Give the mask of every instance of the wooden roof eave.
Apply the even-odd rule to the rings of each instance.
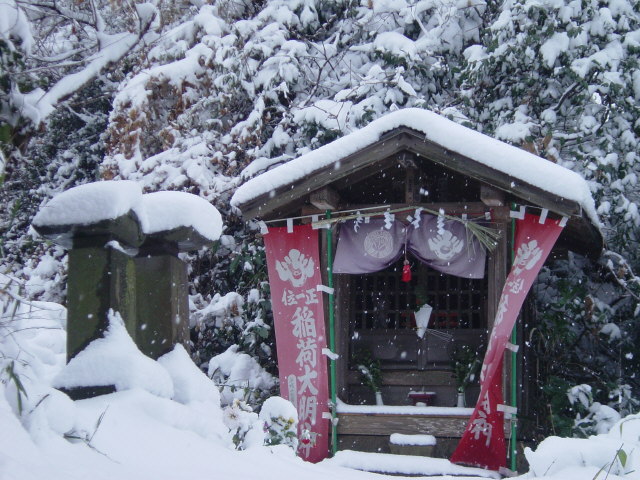
[[[593,260],[597,260],[600,256],[604,248],[604,241],[601,231],[583,214],[579,216],[570,217],[568,222],[559,239],[558,245],[566,248],[574,252],[585,256]]]
[[[399,127],[385,134],[376,142],[340,160],[339,167],[332,163],[316,171],[295,183],[281,186],[252,200],[238,206],[246,219],[261,217],[267,219],[299,210],[303,204],[303,200],[316,190],[335,183],[348,183],[348,177],[355,176],[360,180],[366,175],[364,171],[382,163],[388,163],[389,158],[403,152],[408,152],[456,172],[492,186],[516,197],[522,201],[546,209],[556,214],[569,217],[567,232],[563,233],[564,243],[572,250],[596,259],[602,250],[603,242],[601,233],[585,215],[579,203],[554,194],[456,152],[452,151],[424,138],[424,134],[408,127]]]
[[[259,196],[243,204],[237,205],[245,219],[252,219],[259,216],[264,218],[275,211],[287,210],[286,206],[294,202],[300,207],[300,199],[318,189],[351,175],[401,151],[405,148],[402,139],[390,132],[384,136],[378,141],[341,160],[338,169],[334,164],[330,164],[314,172],[305,178],[301,179],[294,184],[287,184]]]
[[[266,217],[276,210],[287,210],[286,205],[293,203],[300,205],[300,200],[316,190],[352,175],[404,150],[408,151],[442,166],[512,194],[521,199],[561,215],[570,217],[583,215],[581,207],[577,202],[558,196],[470,158],[447,149],[433,142],[424,139],[424,135],[417,131],[406,127],[400,127],[384,135],[376,142],[353,154],[341,159],[338,167],[333,164],[325,166],[293,184],[284,185],[238,206],[245,218]]]

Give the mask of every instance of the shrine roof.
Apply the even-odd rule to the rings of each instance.
[[[547,209],[557,214],[571,217],[593,231],[599,231],[600,224],[588,182],[576,172],[526,151],[459,124],[429,110],[409,108],[390,113],[343,137],[253,177],[240,186],[232,197],[231,204],[240,210],[245,218],[272,216],[286,207],[298,204],[311,193],[329,185],[356,179],[360,173],[402,152],[408,152],[423,160],[430,161],[508,193],[523,203]],[[596,243],[602,243],[602,235],[598,232],[591,236],[601,238]]]

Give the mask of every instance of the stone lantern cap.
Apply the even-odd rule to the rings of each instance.
[[[44,237],[66,248],[78,247],[96,238],[118,241],[132,247],[139,247],[145,238],[143,232],[147,218],[141,208],[142,200],[142,189],[133,181],[105,181],[81,185],[61,193],[53,198],[39,210],[32,223],[36,231]]]
[[[66,248],[75,248],[90,244],[115,240],[128,246],[150,251],[158,250],[173,253],[196,250],[211,244],[219,238],[222,231],[222,219],[216,208],[204,199],[190,193],[167,191],[144,194],[137,183],[130,181],[102,181],[78,186],[57,195],[41,208],[33,221],[34,229],[44,237]]]
[[[145,229],[146,238],[142,249],[167,249],[182,252],[197,250],[210,245],[220,237],[222,230],[222,220],[220,214],[215,207],[205,200],[195,195],[183,192],[167,191],[163,191],[143,195],[143,207],[147,216],[147,225]]]

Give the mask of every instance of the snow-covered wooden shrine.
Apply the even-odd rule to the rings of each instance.
[[[333,296],[324,306],[326,327],[337,358],[334,365],[338,448],[389,452],[389,434],[431,434],[437,438],[436,455],[450,456],[470,419],[472,408],[458,408],[457,385],[452,367],[457,352],[465,348],[482,360],[498,310],[502,290],[512,261],[513,221],[527,212],[558,221],[564,227],[551,255],[558,256],[569,250],[597,258],[603,248],[595,208],[587,183],[578,174],[523,150],[491,138],[426,110],[408,109],[393,112],[348,135],[252,178],[238,189],[231,202],[248,219],[261,219],[265,233],[271,228],[310,224],[319,232],[322,283]],[[514,362],[507,351],[503,369],[503,397],[518,405],[518,418],[526,418],[537,406],[528,403],[528,381],[536,368],[527,360],[524,325],[534,326],[536,314],[529,294],[528,307],[522,309],[514,343],[520,346]],[[358,364],[380,365],[382,406],[375,406],[374,391],[366,386]],[[467,406],[473,407],[478,399],[479,383],[472,381],[464,393]],[[425,302],[432,308],[427,329],[416,318],[416,310]],[[477,242],[483,233],[494,237]],[[463,266],[452,268],[459,259]],[[357,236],[369,238],[358,243]]]

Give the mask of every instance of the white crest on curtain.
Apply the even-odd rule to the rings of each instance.
[[[291,249],[288,255],[285,256],[283,261],[276,261],[276,269],[282,281],[289,281],[295,287],[299,287],[304,285],[307,279],[313,276],[315,265],[314,260],[311,258],[306,256],[296,249]]]
[[[514,273],[518,276],[524,269],[528,270],[532,269],[542,256],[543,252],[539,247],[536,240],[533,240],[527,243],[523,243],[518,249],[514,264]]]
[[[461,252],[464,246],[464,241],[460,239],[447,230],[444,230],[435,237],[428,240],[429,249],[440,259],[444,261],[450,260]]]
[[[384,258],[390,255],[393,251],[394,242],[392,234],[386,230],[373,230],[366,235],[364,242],[365,253],[375,258]]]

